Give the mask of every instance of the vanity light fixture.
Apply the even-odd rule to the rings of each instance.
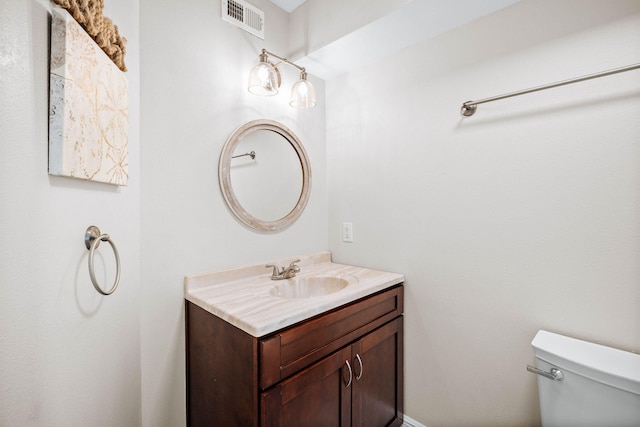
[[[301,67],[285,58],[281,57],[270,52],[263,48],[260,57],[260,62],[251,71],[249,78],[248,90],[254,94],[264,96],[271,96],[276,95],[281,84],[281,76],[277,67],[282,63],[288,64],[296,68],[300,71],[300,80],[293,85],[289,104],[293,107],[301,109],[313,108],[316,104],[316,96],[314,87],[307,79],[307,74],[305,68]],[[271,63],[269,59],[271,56],[281,61],[276,64]]]

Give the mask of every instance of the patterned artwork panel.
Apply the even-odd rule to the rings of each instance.
[[[70,15],[64,10],[55,9],[52,13],[51,42],[49,134],[49,174],[58,175],[119,185],[127,185],[128,179],[128,85],[126,77]]]

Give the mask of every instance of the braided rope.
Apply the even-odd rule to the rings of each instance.
[[[128,71],[124,62],[124,57],[126,53],[126,38],[120,36],[117,26],[113,24],[112,20],[103,16],[104,0],[52,0],[57,4],[68,11],[73,17],[78,22],[115,64],[121,71]]]

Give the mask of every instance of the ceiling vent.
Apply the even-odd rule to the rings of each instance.
[[[222,19],[264,40],[264,12],[243,0],[222,0]]]

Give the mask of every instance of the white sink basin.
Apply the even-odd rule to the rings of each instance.
[[[333,276],[323,276],[319,277],[294,278],[285,280],[273,287],[270,293],[273,296],[289,299],[319,297],[334,293],[346,287],[349,283],[346,279]]]

